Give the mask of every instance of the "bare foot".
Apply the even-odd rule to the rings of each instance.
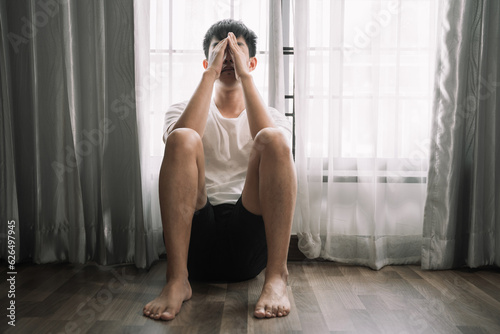
[[[174,319],[180,310],[183,302],[188,300],[191,298],[192,294],[191,286],[187,280],[170,280],[164,287],[159,297],[148,303],[143,310],[143,314],[153,319],[170,320]]]
[[[269,278],[266,274],[266,277],[260,297],[255,307],[254,316],[258,318],[265,318],[280,317],[288,315],[290,312],[290,304],[287,291],[287,279],[282,277],[281,275],[275,275]]]

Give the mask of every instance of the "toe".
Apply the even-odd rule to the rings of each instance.
[[[265,308],[266,312],[266,316],[267,318],[271,318],[273,315],[272,311],[272,307],[267,305],[266,306]]]
[[[266,313],[264,307],[260,306],[256,306],[254,313],[254,316],[257,318],[262,318],[266,317]]]
[[[277,316],[280,317],[284,315],[283,312],[283,307],[281,306],[279,306],[277,310]]]
[[[156,307],[154,307],[150,309],[149,313],[149,317],[153,319],[157,319],[158,312],[158,308]]]
[[[150,312],[151,314],[150,308],[151,308],[150,304],[152,303],[148,303],[148,304],[144,306],[143,311],[144,315],[149,316]]]
[[[162,313],[160,317],[161,319],[166,321],[173,320],[175,318],[175,314],[171,314],[173,313],[166,311]]]
[[[175,318],[175,316],[174,316],[168,312],[163,312],[160,316],[161,320],[163,320],[167,321],[171,320]]]

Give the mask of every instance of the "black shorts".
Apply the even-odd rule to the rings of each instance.
[[[236,204],[223,204],[212,206],[208,200],[206,206],[194,213],[188,257],[188,264],[189,277],[196,280],[230,282],[247,280],[256,277],[267,265],[267,247],[264,224],[262,216],[254,215],[244,208],[240,197]]]

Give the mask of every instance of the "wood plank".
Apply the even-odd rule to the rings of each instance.
[[[58,320],[48,321],[44,318],[34,317],[27,317],[23,318],[18,318],[16,321],[16,326],[14,327],[9,326],[9,328],[1,332],[5,334],[26,333],[54,333],[67,332],[71,333],[73,329],[72,327],[65,327],[67,324],[67,322]]]
[[[370,316],[371,319],[378,329],[383,333],[405,333],[410,331],[407,325],[407,319],[401,317],[401,313],[391,312],[387,305],[382,298],[376,295],[365,295],[363,296],[359,296],[360,299],[365,306],[367,312]]]
[[[333,289],[336,293],[346,309],[351,310],[362,310],[365,308],[363,304],[359,299],[357,295],[354,291],[352,286],[349,281],[347,277],[340,277],[332,282]]]
[[[479,270],[475,272],[477,275],[485,279],[491,283],[495,286],[500,286],[500,268],[495,268],[491,269]]]
[[[90,328],[88,331],[89,333],[98,334],[122,334],[122,326],[121,328],[122,323],[120,321],[116,320],[97,320]]]
[[[382,333],[380,329],[371,317],[369,311],[365,310],[359,310],[351,310],[349,315],[354,325],[357,332],[360,333],[370,333],[375,334]]]
[[[305,263],[292,262],[288,264],[289,277],[288,280],[288,285],[292,287],[306,286],[310,286],[310,284],[308,278],[306,277],[303,265]]]
[[[247,334],[247,322],[249,306],[248,303],[248,281],[235,284],[228,284],[224,302],[221,324],[221,328],[220,333],[238,333]]]
[[[175,320],[168,322],[152,320],[141,315],[143,306],[159,294],[165,283],[166,261],[159,261],[147,271],[130,266],[103,267],[90,264],[79,266],[64,264],[40,265],[20,265],[16,283],[16,328],[8,326],[6,321],[0,323],[0,333],[58,333],[62,332],[125,333],[336,333],[344,332],[421,333],[500,333],[500,276],[498,270],[467,270],[423,271],[417,266],[388,266],[379,271],[331,262],[306,260],[301,262],[289,262],[289,294],[292,311],[287,317],[261,320],[252,317],[264,280],[265,272],[246,282],[218,284],[192,281],[193,298],[185,303]],[[1,295],[0,305],[7,305],[7,295]]]
[[[490,297],[494,299],[500,303],[500,289],[498,289],[499,285],[496,285],[485,278],[482,277],[475,272],[467,271],[463,271],[461,270],[456,272],[458,276],[459,276],[488,295]]]
[[[410,311],[409,324],[413,329],[417,329],[417,332],[422,333],[443,333],[458,334],[460,332],[456,326],[451,320],[446,311],[446,309],[438,299],[424,300],[416,300],[409,300],[411,306]]]
[[[343,275],[335,264],[331,263],[311,263],[303,265],[303,271],[306,278],[310,286],[323,289],[332,288],[332,280],[335,280],[336,277],[342,277]]]
[[[458,329],[464,334],[488,334],[488,332],[482,328],[481,327],[469,326],[458,326]]]
[[[422,277],[417,272],[422,270],[418,267],[413,265],[411,266],[405,266],[399,265],[401,266],[394,266],[392,267],[394,271],[398,273],[403,279],[422,279]]]
[[[312,287],[293,287],[292,290],[295,302],[296,309],[303,331],[306,331],[310,333],[327,333],[329,330],[320,308],[318,301]]]
[[[315,295],[319,305],[322,314],[329,331],[354,331],[355,329],[354,325],[349,315],[349,310],[346,309],[340,299],[339,295],[335,291],[331,290],[323,290],[315,289]]]
[[[456,271],[444,271],[442,272],[426,272],[422,275],[428,282],[439,290],[441,295],[441,300],[447,315],[451,318],[454,323],[458,325],[486,325],[500,330],[500,303],[480,289],[459,276]]]
[[[43,265],[37,270],[35,269],[36,265],[19,272],[16,278],[16,284],[19,288],[15,298],[19,301],[36,302],[41,302],[52,293],[57,290],[77,273],[80,269],[74,271],[73,267],[69,267],[65,264],[54,264],[52,265]]]

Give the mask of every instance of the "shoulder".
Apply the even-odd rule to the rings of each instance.
[[[278,117],[282,118],[281,117],[285,118],[286,117],[283,113],[276,109],[272,107],[268,106],[267,105],[267,109],[274,118],[274,116]]]
[[[186,101],[175,103],[171,105],[170,106],[167,111],[167,113],[169,112],[173,112],[180,111],[180,112],[184,111],[188,103],[187,99]]]
[[[181,115],[185,109],[187,105],[188,101],[181,101],[183,102],[176,103],[171,105],[167,110],[164,115],[163,132],[163,141],[166,142],[166,139],[172,128],[175,123]]]
[[[272,107],[267,107],[268,110],[271,116],[277,124],[278,125],[288,128],[290,124],[289,120],[286,115],[282,112]]]
[[[290,139],[292,135],[292,126],[289,119],[288,119],[284,113],[272,107],[267,107],[270,114],[273,119],[276,126],[282,131],[285,136],[285,137]],[[291,145],[291,140],[289,140],[289,145]]]

